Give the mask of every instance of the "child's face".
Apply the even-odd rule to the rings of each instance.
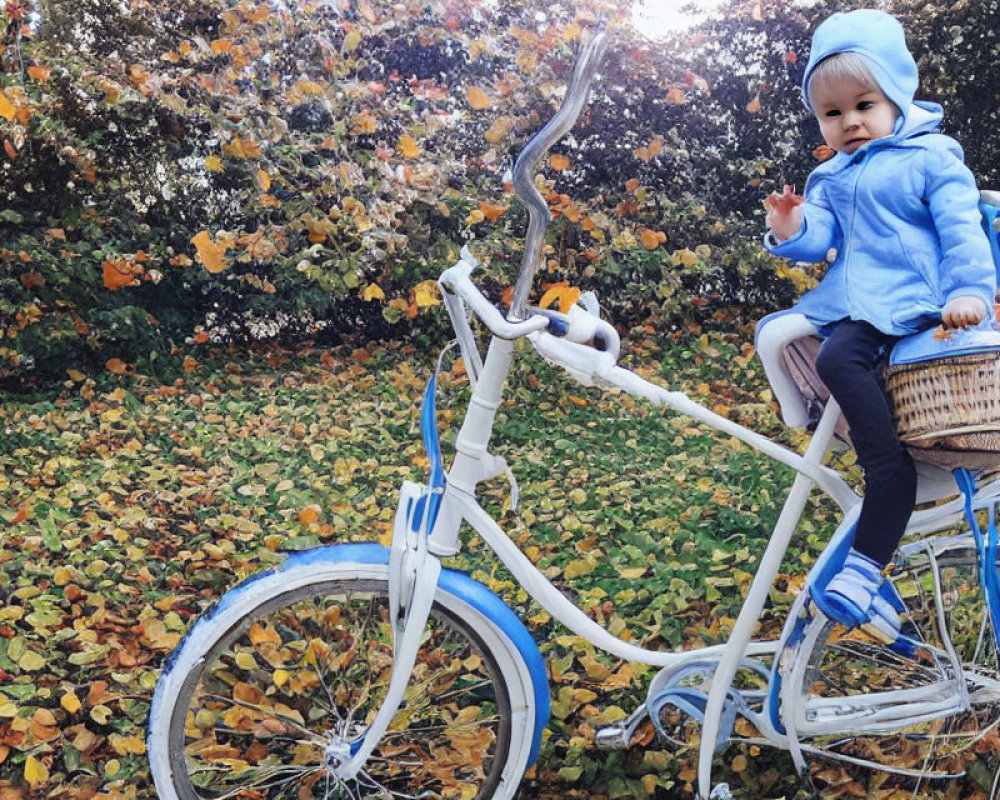
[[[891,135],[894,129],[897,112],[895,105],[877,88],[872,88],[852,78],[838,81],[818,81],[810,87],[810,98],[819,122],[822,135],[827,145],[836,151],[851,154],[871,141]]]

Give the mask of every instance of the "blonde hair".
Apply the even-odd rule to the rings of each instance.
[[[841,52],[832,55],[820,61],[814,68],[809,77],[808,90],[808,96],[810,107],[812,106],[812,93],[814,84],[818,82],[839,82],[847,80],[854,80],[868,88],[882,92],[881,88],[861,55],[853,52]]]

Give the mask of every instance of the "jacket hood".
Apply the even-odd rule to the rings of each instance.
[[[808,84],[815,67],[825,58],[843,52],[853,52],[862,57],[882,91],[896,105],[904,119],[908,115],[918,84],[918,72],[916,64],[906,45],[904,30],[899,22],[891,15],[874,9],[861,9],[846,13],[835,13],[818,26],[813,35],[810,55],[802,83],[804,101],[809,110],[814,112],[808,97]]]

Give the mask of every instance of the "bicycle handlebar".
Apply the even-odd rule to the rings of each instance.
[[[521,266],[513,293],[509,318],[514,321],[521,319],[524,315],[534,275],[540,261],[545,231],[552,218],[547,205],[535,186],[533,178],[534,168],[550,147],[570,130],[577,120],[584,106],[590,85],[608,44],[607,35],[600,30],[583,44],[561,106],[551,120],[528,142],[516,161],[513,173],[513,184],[516,194],[529,210],[529,220]]]

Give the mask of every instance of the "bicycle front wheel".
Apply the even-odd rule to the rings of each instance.
[[[848,631],[819,614],[808,623],[794,657],[788,652],[782,666],[782,717],[800,741],[812,750],[840,760],[908,776],[947,777],[963,774],[970,764],[991,751],[1000,721],[1000,671],[988,611],[980,590],[978,553],[970,535],[926,540],[922,549],[913,549],[899,561],[890,577],[908,609],[903,618],[903,642],[888,648],[859,631]]]
[[[387,568],[380,564],[335,571],[334,577],[313,568],[297,576],[285,570],[255,582],[235,609],[202,619],[193,629],[162,676],[150,722],[150,761],[160,800],[221,800],[225,798],[396,798],[439,797],[472,800],[513,795],[524,769],[523,740],[532,734],[524,726],[524,708],[530,708],[517,653],[480,611],[449,592],[438,589],[403,703],[370,759],[354,778],[343,781],[328,764],[332,753],[353,753],[386,694],[393,668],[393,638],[389,618]]]

